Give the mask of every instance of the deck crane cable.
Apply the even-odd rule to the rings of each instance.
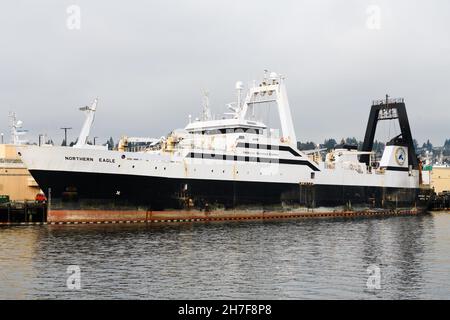
[[[385,141],[388,141],[389,137],[388,129],[387,126],[386,121],[382,121],[383,129],[384,131]]]
[[[388,127],[389,129],[388,133],[389,131],[388,139],[385,141],[389,141],[391,138],[391,133],[392,121],[390,120],[388,121],[389,123]]]
[[[270,128],[270,114],[272,102],[270,102],[269,101],[268,106],[266,109],[266,119],[264,119],[264,123],[266,123],[267,128]]]
[[[401,133],[400,127],[398,131],[397,129],[397,121],[395,118],[394,122],[394,126],[395,136],[396,136],[400,133]]]

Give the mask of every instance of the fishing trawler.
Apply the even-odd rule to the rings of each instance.
[[[204,104],[202,118],[189,121],[184,129],[175,130],[138,152],[129,152],[119,144],[118,150],[108,150],[85,144],[96,107],[85,109],[89,116],[75,147],[47,147],[27,146],[20,149],[19,154],[49,200],[48,220],[57,222],[116,221],[166,221],[281,218],[288,217],[377,214],[384,213],[417,213],[427,205],[421,194],[419,164],[415,154],[412,137],[403,99],[386,99],[373,101],[362,150],[350,145],[339,145],[322,157],[319,149],[306,152],[298,149],[284,77],[274,73],[265,72],[263,80],[250,84],[245,96],[243,82],[236,82],[237,101],[229,105],[230,111],[218,120],[211,117],[207,100]],[[387,142],[380,161],[376,159],[372,150],[377,124],[383,120],[399,120],[401,133]],[[268,103],[275,105],[279,116],[281,130],[268,127],[255,116],[259,108]]]

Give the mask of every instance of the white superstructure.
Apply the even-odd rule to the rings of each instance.
[[[419,180],[419,172],[411,168],[408,163],[407,149],[401,146],[387,146],[380,164],[371,161],[369,166],[358,160],[360,155],[365,154],[372,156],[372,152],[362,152],[344,147],[333,150],[323,159],[318,153],[305,153],[297,149],[297,140],[291,114],[284,77],[271,72],[260,82],[250,87],[242,100],[241,95],[242,83],[237,83],[238,99],[225,119],[213,120],[209,114],[208,103],[204,107],[202,120],[192,121],[183,129],[174,131],[143,152],[130,152],[99,150],[92,150],[85,145],[84,141],[87,137],[93,118],[96,102],[85,112],[91,112],[80,136],[79,142],[74,148],[66,147],[54,147],[45,149],[37,147],[28,147],[22,151],[23,160],[31,171],[50,171],[127,175],[182,179],[190,179],[299,184],[361,186],[403,188],[418,188]],[[264,123],[251,119],[255,109],[265,103],[276,103],[281,125],[281,131],[269,128]],[[301,112],[301,108],[297,107],[294,112]],[[402,161],[396,161],[400,155]]]

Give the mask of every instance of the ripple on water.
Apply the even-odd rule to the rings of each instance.
[[[17,227],[1,227],[0,232],[0,298],[67,298],[96,299],[100,298],[173,299],[295,299],[303,298],[330,299],[387,299],[448,298],[450,294],[450,214],[440,213],[427,216],[276,221],[193,223],[148,226],[142,225],[96,225]],[[67,275],[66,270],[68,265],[78,265],[81,269],[81,290],[69,290],[66,285]],[[366,285],[369,265],[377,265],[381,271],[381,290],[369,290]]]

